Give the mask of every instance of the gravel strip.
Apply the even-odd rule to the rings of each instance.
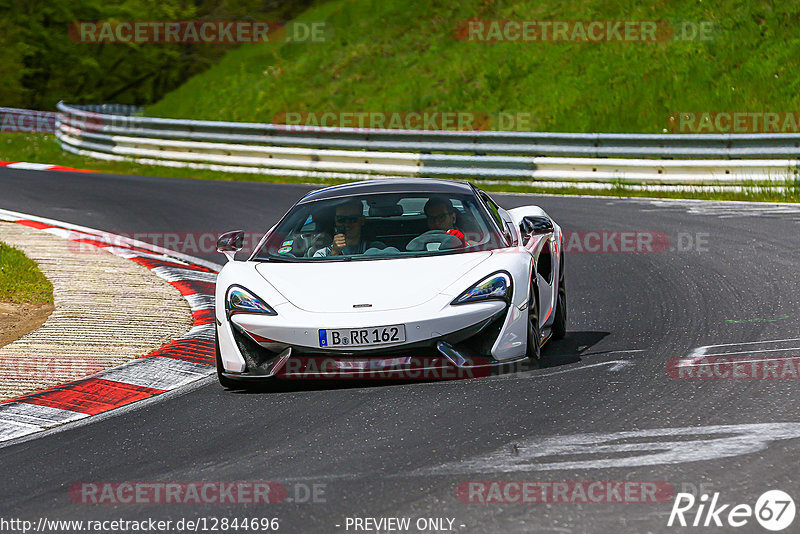
[[[0,349],[0,400],[9,398],[80,378],[121,364],[149,353],[183,334],[192,327],[191,311],[187,302],[178,291],[141,265],[93,247],[78,247],[72,242],[45,232],[14,223],[0,222],[0,240],[21,250],[36,263],[53,285],[55,309],[42,327]]]

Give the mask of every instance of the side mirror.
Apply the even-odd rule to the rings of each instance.
[[[235,253],[243,249],[244,235],[244,231],[239,230],[225,233],[219,236],[216,247],[218,252],[224,254],[229,261],[234,261]]]
[[[527,242],[530,237],[540,235],[545,235],[554,232],[553,222],[548,217],[542,216],[525,216],[520,223],[520,231],[522,235],[522,239],[523,243]]]

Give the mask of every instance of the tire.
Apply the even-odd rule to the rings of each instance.
[[[541,359],[540,333],[538,301],[534,293],[536,289],[535,283],[535,272],[533,281],[532,279],[528,308],[527,335],[527,355],[530,361],[537,362]]]
[[[215,337],[216,359],[216,369],[219,382],[224,388],[234,390],[241,389],[244,387],[238,382],[222,375],[223,366],[222,363],[217,329],[215,326]]]
[[[563,251],[560,265],[558,286],[557,301],[552,329],[552,338],[557,340],[565,338],[566,333],[567,315],[566,291],[563,258]]]

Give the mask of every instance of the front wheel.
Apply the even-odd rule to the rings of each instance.
[[[534,280],[531,285],[531,293],[529,298],[527,328],[527,355],[530,360],[537,363],[541,357],[540,333],[538,300],[535,296],[534,292],[536,288]]]
[[[553,339],[561,339],[565,337],[566,333],[567,315],[566,292],[563,263],[562,259],[559,275],[558,291],[556,308],[554,314],[554,320],[552,328],[552,335]]]
[[[224,368],[222,363],[217,328],[215,328],[216,363],[216,368],[218,379],[220,384],[227,389],[242,389],[242,385],[236,381],[223,376],[222,373]]]

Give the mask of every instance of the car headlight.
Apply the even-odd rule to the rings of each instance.
[[[278,314],[267,304],[262,300],[243,288],[238,286],[233,286],[229,288],[226,299],[226,310],[229,317],[234,314],[239,313],[250,313],[272,315]]]
[[[502,300],[510,303],[512,292],[512,283],[510,275],[504,272],[498,272],[487,277],[477,283],[457,297],[451,304],[461,304],[489,300]]]

